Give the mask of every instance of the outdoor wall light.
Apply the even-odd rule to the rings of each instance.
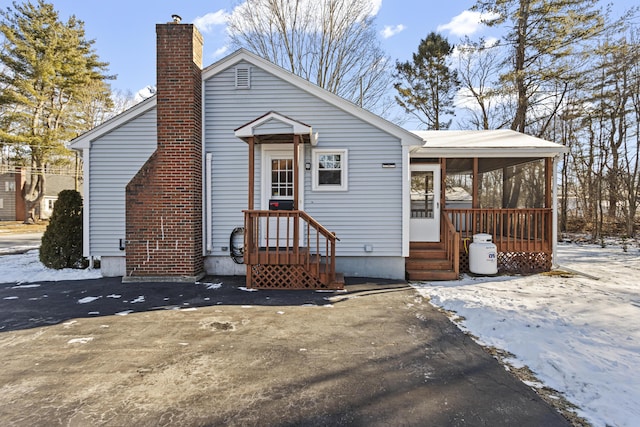
[[[311,170],[311,162],[305,162],[305,170]]]

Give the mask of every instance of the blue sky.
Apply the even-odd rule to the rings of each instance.
[[[186,23],[196,23],[204,36],[204,66],[209,65],[229,52],[222,19],[225,14],[231,13],[240,0],[183,0],[178,2],[165,0],[115,0],[103,1],[49,0],[59,12],[63,21],[73,14],[85,23],[86,37],[97,40],[94,46],[102,61],[110,62],[109,73],[117,75],[117,80],[111,82],[113,88],[134,93],[148,85],[155,85],[155,24],[170,21],[172,13],[180,15]],[[477,24],[477,17],[468,11],[475,2],[474,0],[371,0],[377,10],[376,20],[383,47],[392,60],[408,60],[422,39],[431,31],[438,31],[454,43],[466,34],[473,38],[495,36],[495,31]],[[617,0],[614,5],[618,11],[634,6],[637,0]],[[0,0],[3,4],[9,0]]]

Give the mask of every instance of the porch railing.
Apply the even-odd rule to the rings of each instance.
[[[450,216],[443,211],[441,215],[442,218],[441,223],[441,234],[444,238],[444,248],[447,254],[447,260],[451,261],[453,270],[456,274],[460,274],[460,233],[457,232]]]
[[[531,208],[529,209],[444,209],[445,214],[450,220],[462,239],[472,239],[474,234],[485,233],[492,235],[493,241],[496,245],[499,252],[551,252],[552,208]]]
[[[248,266],[302,266],[305,272],[325,285],[330,286],[336,279],[335,261],[337,237],[304,211],[298,210],[245,210],[245,244],[244,261]],[[250,269],[247,278],[248,285],[252,274]],[[299,270],[293,267],[293,271],[300,275]],[[272,287],[280,287],[277,283]]]

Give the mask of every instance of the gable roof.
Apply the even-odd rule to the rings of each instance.
[[[133,106],[116,116],[75,138],[70,143],[70,148],[76,150],[90,148],[91,142],[119,127],[155,108],[157,103],[157,99],[155,95]]]
[[[413,133],[423,139],[424,143],[421,147],[412,150],[411,155],[415,157],[462,157],[466,158],[477,157],[508,158],[512,157],[525,158],[555,157],[568,151],[567,147],[559,144],[511,130],[502,129],[498,130],[474,130],[452,131],[445,130],[429,131],[414,131]]]
[[[207,67],[203,71],[203,81],[241,62],[246,62],[264,70],[269,73],[318,98],[398,138],[403,145],[420,145],[424,142],[413,133],[347,100],[314,84],[257,55],[244,49],[240,49]]]
[[[221,72],[241,62],[246,62],[262,69],[346,112],[398,138],[402,145],[421,145],[423,142],[421,138],[393,123],[350,102],[302,78],[263,58],[244,49],[240,49],[203,69],[202,74],[203,82]],[[156,106],[156,94],[146,100],[134,106],[117,116],[83,134],[71,141],[70,148],[78,150],[89,147],[92,141],[143,114]]]

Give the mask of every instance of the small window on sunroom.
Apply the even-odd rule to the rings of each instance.
[[[312,186],[314,191],[345,191],[348,189],[347,182],[347,150],[314,150],[312,155],[313,165],[313,169]]]
[[[239,89],[250,89],[250,67],[246,66],[238,66],[235,70],[235,87]]]

